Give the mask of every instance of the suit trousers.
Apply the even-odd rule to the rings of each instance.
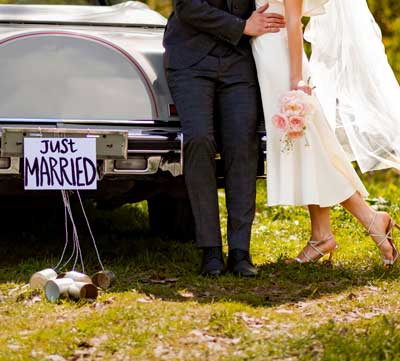
[[[221,139],[221,157],[223,162],[226,192],[226,204],[228,216],[227,235],[230,249],[249,250],[252,224],[255,212],[256,180],[258,148],[256,133],[258,98],[258,85],[255,66],[251,52],[239,52],[232,50],[216,56],[213,51],[193,66],[183,69],[167,69],[167,78],[171,93],[177,108],[182,127],[184,143],[184,174],[195,222],[197,247],[213,247],[222,245],[220,224],[216,172],[216,156],[217,150],[214,127],[218,128]]]

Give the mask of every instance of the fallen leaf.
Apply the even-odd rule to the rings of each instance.
[[[79,348],[91,348],[94,346],[89,343],[85,341],[81,341],[78,345]]]
[[[29,330],[23,330],[19,332],[19,335],[23,336],[28,335],[33,333],[35,331]]]
[[[25,292],[26,291],[29,289],[29,285],[22,285],[24,286],[19,285],[13,288],[14,289],[9,290],[8,295],[11,296],[15,293],[19,291]]]
[[[160,284],[165,284],[176,283],[178,280],[178,278],[171,278],[157,277],[154,277],[146,279],[140,280],[145,283]]]
[[[59,355],[49,355],[44,358],[45,361],[65,361],[67,360],[63,357]]]
[[[283,314],[293,314],[293,311],[292,310],[284,309],[278,309],[277,308],[276,313]]]
[[[354,293],[350,293],[347,298],[350,300],[353,300],[357,298],[357,297]]]
[[[147,298],[142,297],[140,298],[139,299],[138,297],[137,302],[142,303],[150,303],[154,302],[151,298],[145,297]]]
[[[178,291],[178,294],[183,297],[186,298],[194,298],[194,294],[192,292],[188,291]]]
[[[111,303],[115,302],[116,298],[114,297],[110,297],[106,299],[102,302],[105,304],[113,304]]]
[[[90,339],[90,343],[94,346],[92,347],[97,347],[103,343],[108,340],[109,336],[105,334],[98,336]]]
[[[377,316],[377,314],[373,313],[369,312],[371,313],[366,313],[363,315],[365,319],[371,319]]]

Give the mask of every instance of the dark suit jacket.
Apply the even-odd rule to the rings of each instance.
[[[181,69],[189,67],[199,61],[205,56],[220,42],[224,42],[240,50],[249,51],[249,38],[243,35],[246,19],[248,19],[255,8],[255,4],[254,0],[173,0],[174,6],[174,10],[169,19],[164,36],[165,58],[165,64],[166,68],[175,69]]]

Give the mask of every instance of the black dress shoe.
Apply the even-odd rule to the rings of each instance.
[[[239,249],[234,249],[229,251],[228,262],[227,266],[227,270],[238,276],[251,277],[255,277],[258,273],[251,260],[249,252]]]
[[[223,258],[222,247],[204,247],[203,250],[203,256],[201,272],[202,275],[217,276],[221,275],[224,270],[224,262]]]

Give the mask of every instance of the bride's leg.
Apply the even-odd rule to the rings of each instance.
[[[390,215],[385,212],[378,212],[368,205],[359,193],[357,191],[355,194],[345,201],[340,204],[353,215],[365,228],[372,235],[379,235],[377,236],[372,236],[373,240],[378,244],[382,242],[392,221]],[[389,260],[393,259],[394,251],[392,244],[386,239],[379,247],[380,250],[384,258]]]
[[[323,240],[329,238],[332,234],[331,224],[330,217],[330,208],[323,208],[319,206],[315,205],[309,205],[308,207],[310,215],[311,225],[311,239],[316,240]]]
[[[308,205],[311,223],[311,239],[296,258],[293,260],[288,260],[287,263],[297,262],[302,263],[316,261],[324,255],[333,252],[337,247],[336,241],[332,233],[330,218],[330,208],[323,208],[316,205]]]

